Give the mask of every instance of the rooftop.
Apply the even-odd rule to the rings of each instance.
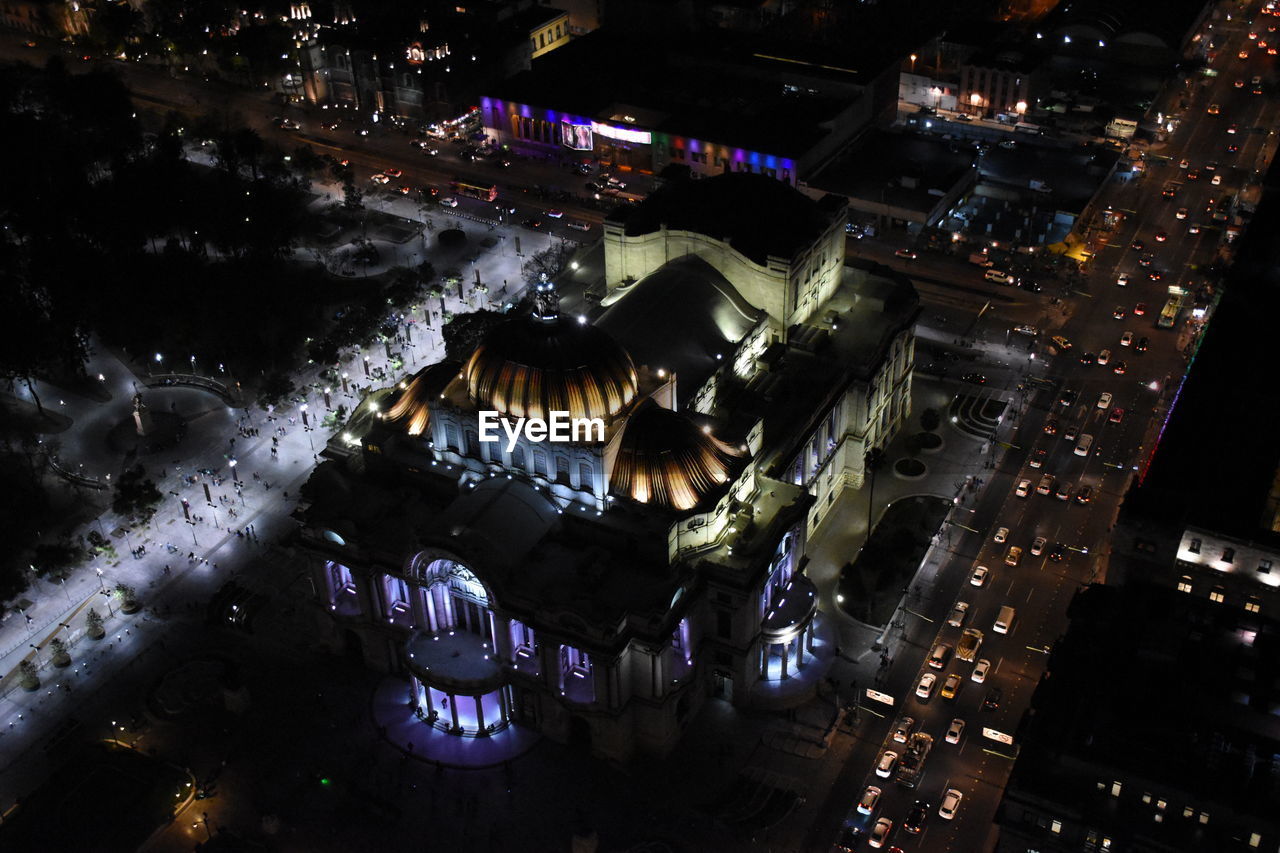
[[[1026,723],[1017,735],[1022,747],[1009,788],[1083,810],[1092,825],[1112,819],[1131,830],[1138,820],[1096,787],[1101,778],[1141,778],[1179,813],[1186,801],[1214,813],[1216,824],[1232,809],[1262,820],[1273,819],[1280,780],[1269,768],[1270,757],[1280,751],[1280,723],[1273,711],[1280,700],[1280,642],[1274,622],[1264,621],[1247,630],[1238,625],[1239,613],[1172,590],[1136,585],[1117,587],[1094,585],[1079,593],[1069,608],[1070,629],[1050,653],[1049,673],[1036,689]],[[1187,831],[1177,820],[1156,825],[1147,814],[1141,822],[1149,836]],[[1221,849],[1205,839],[1199,849]]]
[[[760,266],[766,265],[769,255],[789,259],[810,245],[831,226],[832,219],[844,203],[844,199],[816,202],[785,183],[762,175],[743,172],[725,174],[702,180],[679,181],[666,184],[637,205],[614,208],[607,221],[623,223],[628,237],[651,233],[666,225],[667,229],[692,231],[726,241],[736,250]]]
[[[868,133],[809,181],[810,187],[864,200],[883,201],[896,207],[927,213],[936,206],[941,196],[948,193],[972,171],[976,159],[972,150],[966,147],[954,152],[947,142],[933,135],[920,135],[876,130]]]
[[[1224,282],[1222,297],[1159,438],[1146,475],[1126,496],[1121,513],[1153,519],[1167,519],[1180,526],[1192,525],[1226,535],[1280,548],[1280,512],[1274,495],[1280,464],[1280,446],[1270,428],[1280,421],[1280,398],[1263,379],[1280,371],[1280,357],[1274,347],[1258,345],[1274,337],[1274,319],[1280,311],[1280,245],[1272,237],[1280,227],[1280,209],[1275,192],[1280,175],[1273,163],[1260,206],[1241,241],[1236,259]],[[1226,401],[1248,402],[1239,407]]]
[[[635,105],[644,130],[724,144],[762,153],[798,158],[831,131],[822,125],[848,106],[847,99],[831,95],[787,93],[783,84],[789,75],[830,72],[754,55],[754,50],[719,33],[704,33],[695,50],[688,50],[676,39],[642,41],[599,29],[535,60],[532,68],[498,84],[492,95],[498,99],[604,121],[614,119],[619,104]],[[862,74],[836,74],[839,84],[853,88],[864,83]]]

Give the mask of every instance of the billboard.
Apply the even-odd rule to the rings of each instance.
[[[567,119],[562,119],[560,123],[560,130],[561,142],[564,147],[581,151],[588,151],[593,149],[593,139],[592,128],[590,124],[576,124]]]

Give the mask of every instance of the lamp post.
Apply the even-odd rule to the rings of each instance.
[[[105,591],[105,586],[103,578],[104,574],[101,568],[95,568],[96,573],[100,584],[100,591]]]
[[[238,461],[233,458],[229,460],[229,467],[230,467],[233,479],[233,483],[239,483],[237,468]]]
[[[43,667],[43,662],[39,647],[37,645],[29,643],[29,648],[33,649],[36,653],[37,661],[39,666]]]
[[[304,430],[308,438],[310,448],[314,455],[314,443],[311,434],[314,428],[310,426],[307,410],[309,405],[304,403],[300,407],[301,414]]]
[[[114,612],[111,600],[112,598],[112,592],[107,590],[103,590],[99,593],[105,596],[109,612],[109,617],[114,617]]]
[[[163,367],[163,355],[157,351],[154,356],[155,363],[159,365],[162,370]]]
[[[196,358],[193,353],[190,357],[190,361],[191,369],[193,376],[196,372]]]

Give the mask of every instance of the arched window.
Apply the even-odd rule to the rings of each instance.
[[[579,467],[579,472],[580,488],[588,490],[594,490],[593,468],[589,462],[580,462]]]
[[[445,429],[446,437],[446,445],[447,449],[456,450],[460,450],[461,446],[457,427],[452,424],[447,424]]]
[[[526,460],[524,448],[518,445],[513,448],[511,455],[513,468],[524,471],[526,470]]]
[[[569,483],[570,463],[568,457],[561,454],[556,454],[556,481],[565,483]]]
[[[547,457],[544,451],[535,449],[533,452],[533,471],[534,475],[548,477]]]
[[[476,457],[480,457],[480,448],[477,434],[471,430],[467,430],[465,434],[466,440],[466,451],[469,456]]]

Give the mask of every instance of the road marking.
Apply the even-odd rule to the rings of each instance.
[[[1034,588],[1029,591],[1029,592],[1025,600],[1025,602],[1029,602],[1031,600],[1032,596],[1034,593]]]

